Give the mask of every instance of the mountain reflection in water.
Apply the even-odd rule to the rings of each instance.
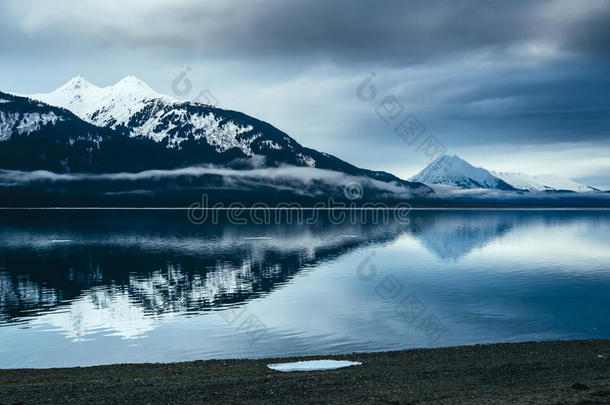
[[[609,261],[610,221],[607,211],[439,210],[413,210],[409,222],[390,220],[334,223],[323,216],[314,224],[235,225],[223,220],[216,224],[190,224],[184,211],[161,210],[127,211],[32,211],[0,211],[0,340],[0,366],[104,364],[94,351],[113,346],[114,361],[169,361],[216,357],[331,353],[427,346],[413,325],[405,324],[396,313],[397,301],[388,300],[378,284],[390,276],[401,289],[399,299],[412,293],[449,330],[435,345],[568,337],[610,337],[610,326],[600,312],[609,305],[610,277]],[[263,346],[253,346],[224,319],[210,314],[254,308],[269,330]],[[379,274],[373,283],[359,278],[356,269],[370,263]],[[52,346],[74,351],[73,358],[65,360],[49,351]],[[145,344],[138,350],[118,345],[114,338]],[[176,341],[183,338],[201,340],[206,346]],[[77,346],[66,346],[52,336],[59,336]],[[44,354],[25,360],[33,350],[42,350]],[[29,345],[19,343],[27,337]]]

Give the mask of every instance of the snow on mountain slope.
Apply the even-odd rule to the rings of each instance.
[[[565,191],[586,192],[599,191],[595,188],[553,175],[540,175],[534,176],[521,173],[514,173],[490,171],[483,168],[475,167],[457,156],[445,155],[411,178],[410,181],[417,181],[429,185],[444,185],[467,189],[483,188],[488,189],[542,191]]]
[[[83,77],[77,76],[53,92],[46,94],[36,94],[27,96],[51,105],[68,109],[80,118],[95,125],[115,129],[122,127],[127,128],[131,136],[144,136],[159,142],[166,142],[168,147],[175,148],[190,138],[197,140],[203,138],[219,152],[224,152],[232,148],[237,148],[247,155],[253,155],[250,145],[260,134],[252,132],[253,128],[247,125],[239,125],[221,116],[217,116],[211,111],[195,111],[189,107],[206,105],[188,102],[180,102],[170,97],[157,93],[141,80],[130,75],[112,86],[99,87],[86,81]]]
[[[500,172],[490,171],[490,173],[516,188],[524,190],[537,191],[552,190],[565,190],[579,192],[588,192],[597,191],[595,188],[567,179],[552,175],[529,175],[521,173]]]
[[[16,133],[19,135],[28,135],[33,132],[37,131],[43,126],[48,124],[55,125],[56,122],[65,119],[53,112],[46,113],[28,112],[24,113],[16,112],[8,112],[0,111],[0,142],[5,141],[11,138],[12,134]]]
[[[50,93],[29,95],[30,98],[41,101],[51,105],[68,109],[82,119],[98,126],[107,126],[113,129],[122,124],[126,124],[132,115],[143,108],[146,103],[152,100],[163,100],[171,103],[176,101],[172,98],[156,93],[147,84],[135,77],[131,76],[126,77],[114,85],[105,87],[99,87],[88,82],[82,76],[77,76],[56,90]]]
[[[45,170],[57,173],[95,173],[140,172],[148,170],[167,170],[206,165],[226,166],[236,170],[263,168],[274,170],[283,167],[300,167],[339,173],[398,186],[402,193],[400,198],[437,198],[431,188],[419,183],[409,183],[389,173],[358,168],[332,155],[304,147],[285,133],[267,123],[236,111],[224,110],[205,104],[186,102],[169,102],[163,98],[151,99],[138,111],[132,114],[126,124],[103,126],[98,126],[84,120],[65,108],[51,105],[25,97],[0,92],[0,100],[8,100],[0,104],[0,137],[0,168],[21,171]],[[92,95],[105,91],[78,78],[51,97],[50,101],[71,106],[78,112],[95,109],[91,105]],[[386,190],[378,189],[382,198],[395,198],[396,189]],[[68,96],[75,90],[81,98]],[[377,191],[370,190],[369,194],[372,199]],[[267,182],[261,185],[261,189],[268,188]],[[89,121],[99,116],[92,114]],[[332,183],[333,193],[338,188]]]
[[[196,140],[204,139],[219,152],[224,152],[232,148],[237,148],[250,157],[253,153],[251,147],[251,142],[260,137],[260,133],[253,130],[252,125],[241,125],[214,112],[204,106],[198,106],[194,103],[187,102],[183,103],[169,103],[164,100],[159,99],[147,102],[143,107],[131,115],[125,124],[130,130],[132,136],[143,136],[148,137],[158,142],[166,142],[169,148],[179,147],[181,143],[190,139]]]
[[[409,180],[423,183],[428,185],[437,184],[448,185],[466,189],[481,188],[507,190],[513,190],[514,188],[502,180],[493,175],[485,169],[472,166],[472,165],[455,155],[445,155],[429,165],[423,170]]]

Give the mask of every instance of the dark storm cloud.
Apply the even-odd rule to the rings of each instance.
[[[254,43],[246,41],[244,49],[253,49],[259,52],[323,55],[332,58],[342,58],[355,61],[380,62],[397,64],[421,62],[428,59],[486,46],[504,46],[519,38],[525,38],[535,30],[532,25],[524,24],[527,15],[525,7],[490,6],[480,2],[464,2],[456,7],[455,2],[439,1],[426,2],[390,1],[373,2],[360,0],[341,3],[318,0],[306,2],[270,1],[262,13],[255,15],[246,28],[249,32],[247,36],[256,39]]]
[[[423,63],[431,59],[450,56],[483,48],[504,49],[516,43],[532,40],[542,40],[554,43],[563,49],[577,53],[607,54],[610,19],[602,1],[580,1],[576,11],[564,10],[568,5],[574,9],[574,2],[526,1],[499,2],[474,0],[457,2],[448,0],[418,1],[385,0],[377,1],[354,0],[347,2],[317,0],[303,1],[257,0],[253,1],[228,1],[220,3],[187,1],[179,2],[150,1],[122,4],[112,1],[86,8],[73,1],[49,4],[41,2],[23,1],[12,4],[19,22],[26,32],[25,40],[56,35],[72,39],[75,33],[88,40],[107,45],[168,47],[175,51],[208,55],[241,56],[286,56],[321,57],[346,61],[395,64]]]
[[[193,66],[191,77],[194,88],[211,88],[223,106],[241,111],[270,122],[308,146],[332,153],[361,166],[390,169],[418,156],[405,157],[401,142],[375,112],[376,105],[386,96],[393,95],[452,151],[480,147],[501,152],[506,144],[554,150],[552,144],[580,143],[593,152],[610,155],[610,77],[610,1],[602,0],[485,1],[481,0],[378,1],[270,0],[183,1],[153,0],[60,1],[10,0],[3,4],[0,20],[0,90],[30,92],[50,91],[79,73],[97,85],[109,85],[128,75],[142,76],[154,89],[171,95],[171,81],[188,66]],[[355,96],[356,87],[373,71],[380,98],[366,105]],[[590,167],[579,171],[581,177],[599,175]],[[555,161],[548,157],[542,171]]]
[[[538,144],[553,142],[578,141],[596,141],[608,143],[610,123],[610,80],[605,69],[600,69],[580,63],[548,67],[538,72],[530,70],[481,77],[466,91],[454,96],[448,97],[436,110],[432,119],[438,124],[457,127],[461,125],[472,130],[453,131],[461,135],[457,137],[460,143],[471,142],[492,142],[501,138]],[[446,129],[445,133],[450,133],[451,129]]]
[[[606,3],[607,7],[599,10],[578,23],[571,26],[568,30],[564,31],[566,37],[564,45],[567,48],[575,51],[583,55],[596,57],[608,60],[610,57],[610,4]]]

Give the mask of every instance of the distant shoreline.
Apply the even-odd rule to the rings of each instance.
[[[0,370],[0,403],[118,403],[357,403],[536,403],[597,404],[610,403],[610,340],[574,340],[495,344],[330,356],[317,356],[264,359],[213,360],[163,364],[155,363],[48,369],[20,369]],[[267,369],[266,364],[322,358],[360,361],[363,365],[325,371],[283,373]]]

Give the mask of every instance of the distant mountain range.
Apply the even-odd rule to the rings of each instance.
[[[590,198],[603,198],[603,205],[608,205],[609,192],[602,193],[592,187],[556,177],[496,172],[473,166],[457,156],[444,155],[407,181],[386,172],[359,168],[329,154],[305,147],[272,125],[242,113],[193,102],[176,100],[156,92],[140,79],[130,76],[111,86],[98,87],[78,76],[51,93],[21,96],[0,92],[0,206],[189,206],[206,194],[210,204],[240,202],[244,204],[294,202],[309,206],[332,198],[337,201],[362,204],[370,202],[395,204],[407,201],[421,206],[440,205],[516,203],[521,204],[582,204],[582,197],[564,196],[565,192],[586,197],[585,205],[598,204]]]
[[[360,185],[355,195],[360,202],[384,200],[436,200],[435,192],[421,183],[405,181],[389,173],[359,168],[331,155],[302,146],[288,135],[269,124],[242,113],[193,102],[181,102],[155,92],[142,81],[134,77],[128,77],[111,86],[101,88],[90,83],[81,77],[77,77],[49,94],[36,94],[26,97],[0,93],[0,186],[0,196],[6,204],[13,202],[20,205],[20,200],[38,198],[42,188],[57,194],[49,203],[73,203],[75,193],[91,196],[81,201],[86,204],[115,199],[119,204],[148,200],[145,204],[185,204],[205,192],[217,195],[219,200],[233,201],[304,200],[308,202],[330,197],[346,199],[343,186],[350,183]],[[136,181],[118,173],[143,173]],[[117,196],[131,195],[128,201],[118,201]],[[31,175],[37,171],[51,172]],[[107,176],[102,178],[90,174]]]
[[[553,175],[529,175],[521,173],[500,172],[490,171],[493,175],[503,180],[517,189],[532,191],[566,191],[583,192],[600,191],[599,189],[557,176]]]
[[[156,93],[144,82],[132,76],[127,77],[112,86],[100,88],[78,76],[51,93],[30,95],[30,99],[40,101],[48,105],[36,104],[38,110],[48,108],[48,113],[42,112],[38,126],[32,129],[38,131],[48,124],[54,125],[56,121],[44,121],[48,114],[61,116],[60,121],[79,122],[73,115],[60,112],[53,106],[68,110],[81,120],[100,128],[105,128],[137,140],[149,139],[171,151],[175,151],[179,161],[156,162],[150,154],[139,162],[139,167],[155,168],[173,168],[200,163],[228,163],[236,159],[247,159],[262,155],[265,159],[262,165],[275,168],[281,164],[339,171],[350,174],[369,177],[381,181],[395,181],[411,187],[410,184],[386,172],[361,169],[331,155],[304,147],[286,134],[269,124],[239,112],[221,109],[199,103],[177,101],[167,96]],[[5,102],[0,108],[5,109],[12,107],[10,101],[15,104],[21,103],[20,109],[32,108],[34,104],[18,98],[4,95]],[[11,138],[10,131],[3,130],[4,138]],[[64,165],[66,172],[75,171],[68,165]],[[93,164],[90,169],[98,172],[100,168]],[[83,126],[84,130],[90,133],[96,131]],[[118,166],[115,171],[130,169]],[[66,137],[70,138],[68,131],[64,131]],[[105,167],[101,172],[108,172]]]
[[[596,188],[578,183],[571,180],[552,175],[546,175],[534,176],[521,173],[513,173],[490,171],[483,168],[473,166],[466,161],[455,155],[444,155],[409,180],[430,185],[442,185],[455,187],[461,189],[488,189],[508,191],[543,191],[592,192],[601,191]]]
[[[508,184],[503,180],[493,175],[488,171],[482,168],[478,168],[471,165],[457,156],[444,155],[428,166],[416,175],[411,178],[411,181],[421,182],[425,184],[439,184],[452,186],[464,189],[482,188],[515,191],[514,187]]]

